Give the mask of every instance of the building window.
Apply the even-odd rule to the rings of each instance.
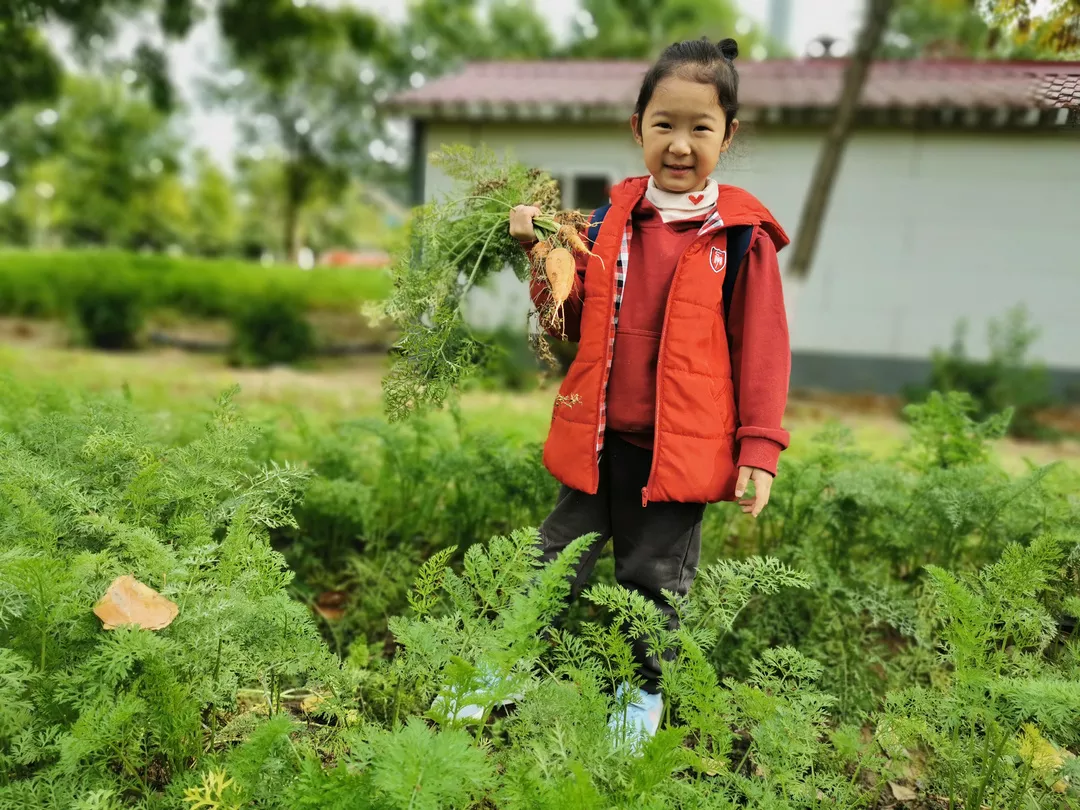
[[[608,203],[611,186],[609,177],[601,175],[577,175],[572,178],[573,197],[572,204],[574,208],[589,213],[599,207]]]

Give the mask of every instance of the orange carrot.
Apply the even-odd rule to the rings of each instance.
[[[548,281],[555,303],[559,305],[563,304],[569,296],[574,286],[575,266],[573,255],[566,248],[555,248],[548,253],[545,260],[545,268]]]

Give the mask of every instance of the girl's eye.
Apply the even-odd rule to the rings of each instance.
[[[670,124],[663,122],[659,122],[655,124],[656,127],[664,129],[670,129]]]
[[[703,125],[701,126],[696,127],[697,132],[698,131],[711,131],[711,128]]]

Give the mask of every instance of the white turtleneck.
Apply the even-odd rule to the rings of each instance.
[[[657,186],[654,177],[649,177],[645,198],[659,211],[663,223],[688,219],[698,219],[706,217],[715,208],[718,198],[718,183],[710,177],[704,190],[687,193],[675,193],[662,190]]]

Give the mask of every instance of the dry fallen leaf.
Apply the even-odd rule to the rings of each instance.
[[[329,621],[335,621],[343,618],[345,612],[344,607],[348,599],[348,594],[342,591],[326,591],[319,595],[314,606],[314,610],[321,616]]]
[[[905,802],[916,801],[918,797],[915,791],[908,787],[890,781],[889,784],[895,799],[900,802]]]
[[[94,608],[94,613],[103,621],[103,629],[112,630],[121,626],[136,625],[149,630],[159,630],[168,626],[178,615],[178,606],[173,602],[131,576],[126,575],[116,578]]]

